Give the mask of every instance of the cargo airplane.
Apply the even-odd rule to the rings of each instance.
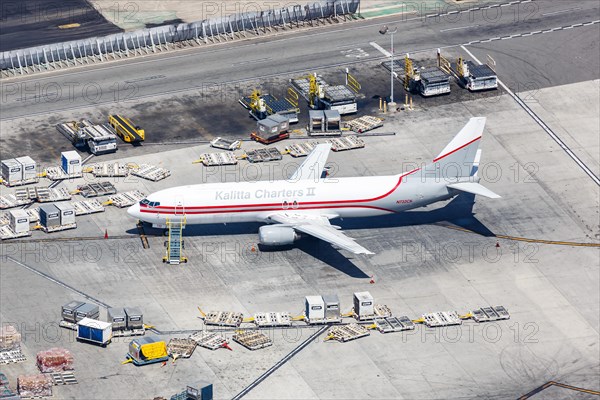
[[[484,117],[472,118],[436,158],[422,168],[396,175],[386,176],[340,178],[329,179],[323,173],[331,145],[319,144],[288,180],[251,182],[213,183],[182,186],[156,192],[129,208],[128,213],[136,219],[150,223],[155,227],[166,228],[168,221],[183,221],[187,224],[211,224],[249,222],[259,222],[267,224],[259,228],[259,243],[266,246],[279,246],[290,245],[304,233],[328,242],[337,247],[356,254],[374,254],[341,231],[340,227],[332,225],[330,221],[339,218],[364,217],[396,213],[421,207],[452,198],[462,192],[493,198],[501,197],[479,184],[478,168],[481,152],[479,146],[486,121]]]

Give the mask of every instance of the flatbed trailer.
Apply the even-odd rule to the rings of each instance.
[[[265,137],[260,136],[258,133],[252,131],[251,135],[251,139],[263,144],[272,144],[289,138],[290,137],[289,133],[286,132],[278,134],[273,136]]]

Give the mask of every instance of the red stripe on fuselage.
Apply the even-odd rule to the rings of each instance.
[[[362,208],[379,210],[391,213],[395,213],[396,211],[380,207],[373,206],[359,205],[326,206],[305,207],[282,209],[280,203],[277,208],[265,208],[251,209],[229,210],[198,211],[189,211],[185,210],[184,212],[168,211],[160,210],[162,211],[152,211],[152,209],[140,210],[143,213],[153,214],[155,213],[173,215],[194,215],[211,214],[234,213],[252,212],[271,211],[295,211],[315,209],[325,209],[348,208]]]
[[[281,202],[276,203],[258,204],[219,205],[215,206],[178,206],[180,207],[167,206],[149,207],[144,205],[140,205],[140,212],[151,213],[155,213],[157,212],[164,213],[177,209],[183,209],[185,214],[194,214],[188,210],[208,210],[231,209],[239,208],[262,207],[278,207],[273,210],[281,210]],[[416,169],[405,174],[401,175],[395,186],[388,192],[380,196],[369,199],[347,200],[324,201],[312,202],[299,202],[298,205],[304,209],[327,208],[335,208],[333,207],[313,207],[309,208],[301,206],[314,205],[325,205],[340,204],[359,203],[370,202],[380,200],[390,195],[398,188],[401,183],[403,178],[418,171],[420,169]],[[227,210],[221,212],[239,212],[239,210]],[[373,206],[362,206],[366,208],[378,208]],[[253,209],[247,211],[258,211]],[[383,210],[393,212],[393,211],[382,209]],[[265,210],[257,210],[260,211],[267,211]]]

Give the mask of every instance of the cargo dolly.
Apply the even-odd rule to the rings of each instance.
[[[345,128],[347,128],[357,133],[363,133],[382,127],[384,123],[382,118],[370,116],[364,116],[344,123]]]
[[[335,340],[342,342],[346,342],[371,335],[369,331],[365,326],[354,323],[346,325],[336,326],[329,329],[325,338],[324,337],[324,341]]]
[[[258,331],[252,330],[243,330],[241,331],[237,331],[232,337],[234,341],[240,344],[250,350],[257,350],[263,348],[268,347],[272,345],[272,341],[269,337],[262,333]]]
[[[397,317],[393,317],[375,318],[374,323],[375,328],[382,333],[401,332],[399,331],[415,330],[415,324],[407,316]]]
[[[136,191],[132,191],[121,193],[115,194],[109,197],[107,201],[102,205],[113,205],[119,208],[123,208],[128,207],[137,203],[145,198],[145,194],[139,191],[135,190]]]
[[[200,313],[205,325],[209,325],[229,327],[239,327],[243,320],[243,314],[238,312],[220,311],[212,311],[205,314],[199,307],[198,309]]]
[[[320,143],[317,141],[306,141],[299,143],[290,145],[285,148],[286,152],[295,158],[308,156],[308,154]]]
[[[221,152],[222,153],[207,153],[201,154],[199,160],[193,162],[196,163],[201,163],[205,166],[209,167],[212,166],[235,165],[238,163],[238,160],[234,154]]]
[[[105,210],[104,206],[97,200],[93,200],[79,201],[71,202],[71,204],[75,210],[75,214],[78,216],[82,215],[86,215],[95,213],[104,212]],[[38,218],[39,221],[39,215]]]
[[[258,313],[254,314],[252,318],[243,322],[252,322],[259,327],[271,327],[292,326],[292,320],[291,316],[289,312],[269,312],[267,313]]]
[[[246,152],[244,156],[245,160],[246,158],[250,163],[263,162],[278,161],[282,159],[282,154],[277,148],[273,147],[272,148],[258,149]]]
[[[195,341],[198,346],[206,348],[212,350],[216,350],[220,348],[226,348],[230,350],[232,349],[228,345],[228,341],[221,335],[216,333],[206,332],[200,331],[190,335],[190,339]]]
[[[331,150],[336,152],[357,149],[366,147],[364,141],[356,136],[345,136],[343,137],[327,139],[326,142],[331,143]]]
[[[131,168],[131,174],[151,181],[156,182],[165,179],[171,175],[170,171],[164,168],[146,164],[142,164],[135,168]]]
[[[95,164],[90,168],[85,171],[87,172],[91,172],[93,176],[97,178],[104,177],[127,177],[129,174],[129,170],[126,165],[121,164],[117,163],[106,163],[104,164]]]
[[[4,225],[5,226],[0,226],[0,240],[7,240],[21,238],[31,236],[31,231],[21,232],[15,232],[10,226]]]
[[[232,151],[238,149],[242,148],[241,147],[242,142],[239,140],[234,140],[226,139],[221,137],[217,137],[217,138],[211,141],[210,143],[211,147],[217,148],[220,149]]]
[[[294,123],[298,122],[298,114],[300,111],[298,107],[298,94],[292,89],[288,87],[287,97],[281,99],[269,94],[263,94],[258,90],[254,90],[250,96],[246,97],[242,97],[239,101],[245,108],[249,110],[249,114],[256,120],[261,120],[265,119],[271,115],[277,114],[287,117],[290,122]]]
[[[92,183],[77,186],[77,189],[75,193],[80,194],[86,198],[91,198],[100,196],[116,194],[117,190],[112,183],[105,181],[104,182]]]
[[[173,359],[182,358],[189,358],[193,353],[197,345],[197,344],[193,339],[187,338],[171,338],[167,345],[167,352]]]

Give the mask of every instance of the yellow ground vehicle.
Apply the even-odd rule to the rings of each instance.
[[[109,123],[111,127],[115,130],[118,136],[122,138],[125,142],[132,143],[138,143],[144,141],[145,137],[145,131],[139,127],[134,125],[130,120],[124,117],[117,115],[109,115]]]

